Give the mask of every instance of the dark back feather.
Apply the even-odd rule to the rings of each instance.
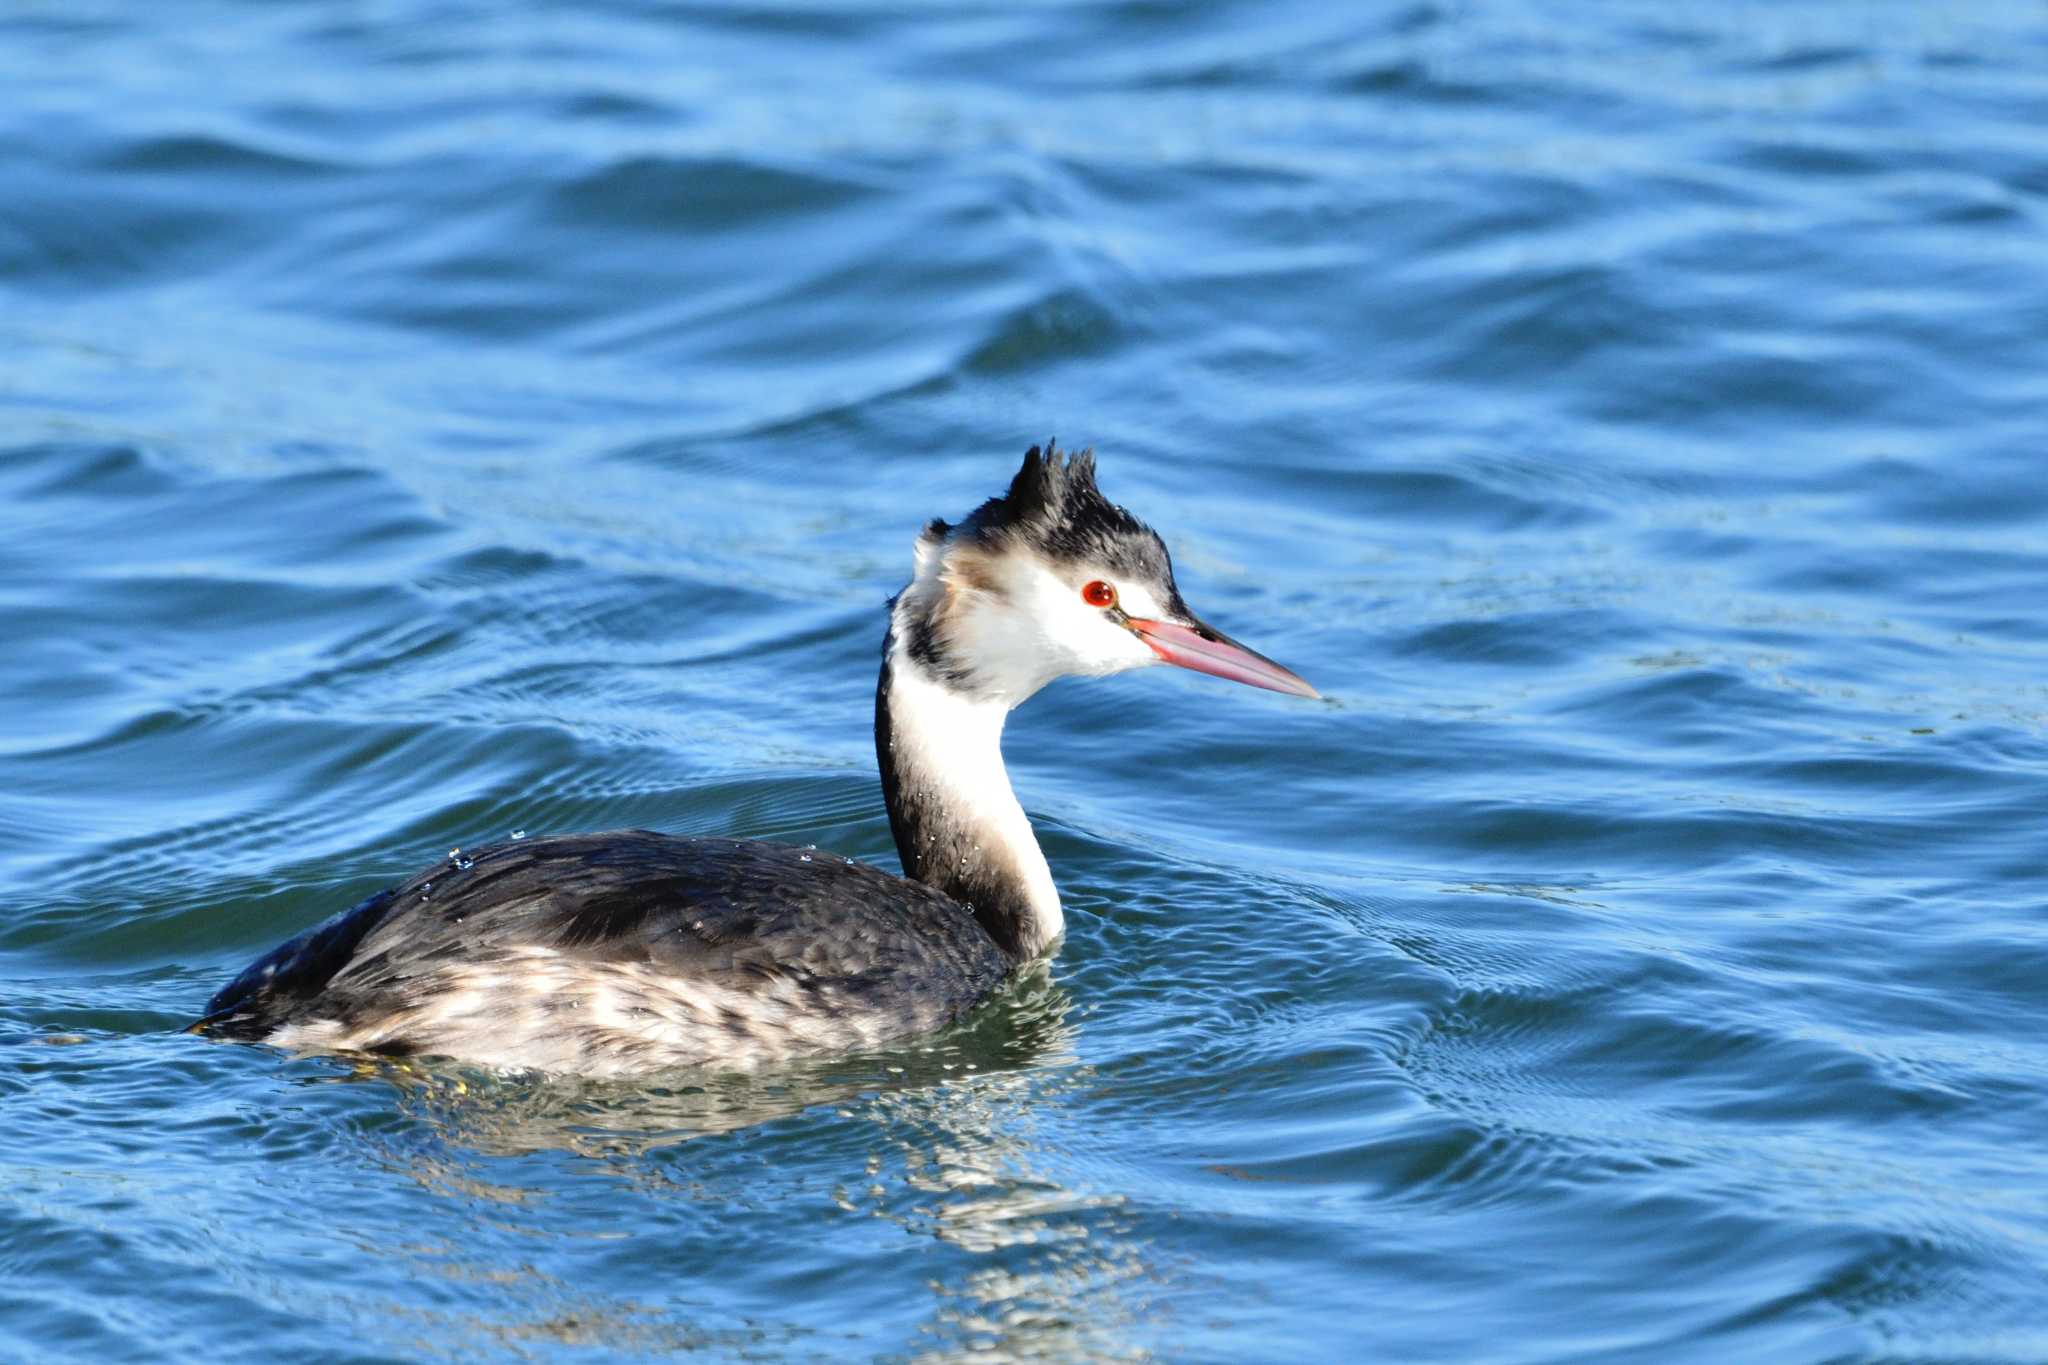
[[[627,831],[500,843],[428,870],[280,946],[216,995],[196,1029],[225,1036],[258,1039],[284,1025],[321,1017],[352,1025],[377,1012],[397,1010],[449,965],[488,966],[537,947],[575,960],[652,965],[681,990],[702,979],[733,989],[777,979],[832,989],[835,999],[861,998],[879,1008],[943,998],[963,1008],[984,996],[1010,965],[965,908],[928,887],[834,855],[772,843]]]

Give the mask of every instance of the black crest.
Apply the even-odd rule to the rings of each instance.
[[[1095,504],[1135,526],[1136,522],[1107,503],[1097,488],[1093,448],[1076,453],[1060,453],[1054,440],[1049,438],[1044,448],[1030,447],[1004,498],[993,501],[1014,524],[1064,519],[1071,510],[1086,513]]]
[[[1055,560],[1097,564],[1146,577],[1169,588],[1172,583],[1170,561],[1161,539],[1150,527],[1103,496],[1097,485],[1093,450],[1062,453],[1051,439],[1043,447],[1031,446],[1004,496],[983,503],[962,525],[962,529],[992,548],[1019,540]]]

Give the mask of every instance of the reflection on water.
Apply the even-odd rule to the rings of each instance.
[[[1107,1359],[1144,1354],[1130,1338],[1154,1273],[1145,1245],[1133,1234],[1121,1193],[1076,1188],[1063,1182],[1040,1137],[1037,1116],[1082,1078],[1068,1072],[1052,1085],[1034,1085],[1024,1073],[995,1076],[987,1084],[951,1088],[937,1109],[922,1113],[901,1094],[881,1097],[871,1116],[884,1130],[898,1168],[893,1174],[915,1199],[905,1211],[899,1194],[877,1182],[862,1192],[874,1200],[874,1211],[914,1234],[932,1236],[963,1254],[965,1273],[930,1283],[935,1302],[923,1330],[934,1340],[930,1358]]]
[[[513,1312],[487,1321],[423,1316],[428,1339],[470,1329],[509,1343],[537,1337],[617,1349],[737,1349],[802,1334],[767,1317],[729,1331],[697,1320],[691,1274],[733,1275],[718,1246],[664,1248],[682,1257],[683,1275],[648,1280],[648,1294],[624,1300],[587,1298],[525,1256],[503,1256],[513,1207],[520,1235],[632,1244],[651,1235],[718,1238],[718,1225],[692,1208],[729,1218],[735,1205],[771,1222],[811,1206],[820,1225],[850,1218],[894,1229],[896,1241],[924,1262],[915,1333],[928,1344],[917,1358],[1122,1359],[1145,1353],[1129,1339],[1153,1269],[1123,1214],[1124,1196],[1077,1179],[1065,1166],[1060,1129],[1069,1096],[1093,1083],[1092,1071],[1076,1061],[1072,998],[1041,961],[964,1025],[903,1051],[828,1059],[746,1073],[694,1073],[654,1086],[380,1061],[319,1083],[379,1082],[395,1089],[406,1125],[381,1125],[359,1136],[373,1161],[458,1206],[476,1237],[442,1237],[385,1250],[417,1259],[422,1273],[463,1283],[489,1283]],[[859,1182],[771,1187],[756,1174],[762,1164],[814,1158],[820,1146],[843,1148],[836,1167],[863,1172]]]

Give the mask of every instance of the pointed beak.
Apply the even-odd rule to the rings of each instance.
[[[1128,627],[1167,663],[1261,688],[1312,698],[1320,697],[1315,689],[1293,672],[1197,621],[1190,625],[1132,617],[1127,620]]]

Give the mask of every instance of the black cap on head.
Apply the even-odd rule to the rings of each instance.
[[[1004,496],[984,502],[959,528],[992,552],[1021,543],[1055,561],[1090,565],[1144,580],[1161,591],[1162,601],[1180,606],[1168,553],[1158,534],[1123,508],[1108,501],[1096,485],[1094,452],[1064,453],[1049,439],[1044,447],[1031,446]]]

